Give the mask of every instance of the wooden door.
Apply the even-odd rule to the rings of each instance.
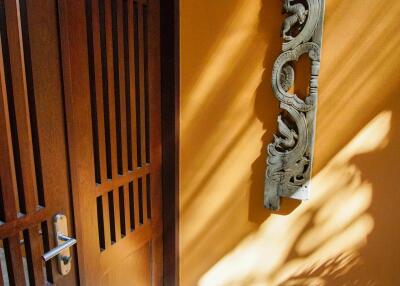
[[[157,0],[76,0],[61,2],[60,11],[67,123],[73,198],[81,282],[86,285],[160,285],[162,269],[161,166],[160,90],[159,9]]]
[[[46,281],[60,285],[101,285],[162,285],[161,152],[159,18],[159,0],[0,0],[0,88],[0,147],[1,173],[0,237],[5,258],[2,264],[3,281],[7,280],[16,285],[43,285]],[[78,240],[71,273],[65,276],[59,275],[54,261],[44,264],[39,257],[54,246],[52,218],[59,213],[66,214],[70,221],[69,234]]]
[[[74,261],[72,270],[65,278],[58,274],[56,261],[42,262],[41,255],[55,246],[52,219],[57,213],[63,213],[70,219],[69,234],[73,236],[71,205],[69,187],[63,99],[61,60],[59,45],[59,28],[56,1],[45,0],[29,1],[0,0],[0,221],[0,254],[1,270],[0,285],[44,285],[46,281],[63,285],[73,285],[76,281],[76,265]]]

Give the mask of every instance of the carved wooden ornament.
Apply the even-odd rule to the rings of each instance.
[[[300,200],[309,200],[311,174],[313,157],[313,149],[315,134],[316,113],[318,94],[318,77],[319,73],[325,0],[283,0],[284,11],[287,15],[282,27],[282,35],[283,39],[282,52],[276,60],[272,73],[272,88],[276,97],[280,102],[280,108],[284,110],[278,117],[278,134],[274,135],[274,142],[268,145],[268,155],[264,194],[264,206],[270,209],[278,210],[280,206],[280,197],[288,197]],[[311,62],[311,75],[308,94],[304,101],[295,94],[288,92],[294,83],[295,74],[293,66],[302,54],[307,54]]]

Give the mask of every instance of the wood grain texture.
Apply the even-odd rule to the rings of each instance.
[[[0,1],[1,20],[0,25],[1,46],[0,51],[0,79],[1,83],[0,94],[1,102],[0,129],[1,137],[0,158],[2,162],[0,172],[1,190],[4,210],[3,224],[0,225],[0,237],[4,240],[5,256],[8,266],[8,277],[2,277],[20,285],[25,285],[25,275],[32,285],[43,285],[47,281],[61,285],[73,285],[76,281],[76,263],[69,276],[62,277],[58,274],[55,262],[47,264],[46,276],[44,275],[41,254],[54,246],[52,223],[45,231],[38,226],[49,220],[56,214],[63,213],[72,218],[70,206],[69,195],[64,114],[59,42],[58,19],[56,2],[50,0],[22,1]],[[26,276],[24,273],[23,258],[26,262]],[[69,234],[73,236],[72,224]]]
[[[73,192],[78,241],[91,232],[90,236],[97,236],[90,249],[78,245],[81,270],[81,284],[86,285],[101,283],[102,276],[115,277],[116,272],[121,279],[130,273],[121,273],[117,266],[123,263],[124,256],[120,253],[131,253],[146,244],[149,248],[149,256],[136,258],[150,265],[151,276],[160,286],[162,279],[162,242],[161,130],[159,4],[155,1],[122,1],[100,0],[82,2],[86,9],[85,15],[89,19],[87,24],[77,19],[84,15],[70,15],[68,11],[77,5],[65,1],[62,10],[62,28],[63,58],[67,66],[64,70],[67,123]],[[71,52],[75,43],[84,57],[79,62]],[[69,29],[85,31],[79,39],[72,39]],[[84,72],[85,76],[78,79],[75,75]],[[84,261],[94,261],[87,266]],[[138,163],[137,154],[141,159],[141,164]],[[81,173],[77,172],[76,168],[81,168]],[[146,183],[147,175],[151,182]],[[100,36],[92,35],[98,31]],[[102,118],[99,123],[95,118]],[[90,243],[88,238],[84,243]],[[79,91],[74,87],[80,86]],[[80,119],[77,125],[76,118]]]
[[[96,199],[93,190],[95,186],[94,165],[92,154],[92,139],[90,95],[88,62],[87,38],[85,6],[85,1],[81,0],[75,1],[65,1],[59,1],[60,29],[64,85],[65,103],[65,111],[67,123],[68,147],[70,165],[71,183],[76,231],[80,281],[81,285],[89,285],[97,282],[97,264],[96,253],[99,249],[97,230]]]
[[[150,254],[151,252],[150,245],[147,243],[140,248],[130,253],[125,257],[121,261],[117,270],[115,271],[106,273],[102,279],[101,285],[152,285],[151,280],[151,266],[149,262],[151,259]]]
[[[20,18],[21,17],[19,1],[5,1],[4,6],[7,22],[7,33],[8,39],[11,74],[14,105],[16,119],[18,150],[19,157],[17,163],[21,173],[21,176],[18,181],[22,181],[22,184],[18,186],[19,198],[19,205],[21,213],[31,213],[36,210],[38,204],[36,196],[37,192],[36,177],[32,144],[32,139],[30,119],[30,112],[28,98],[28,93],[26,77],[27,73],[24,53],[30,53],[24,49],[22,39],[28,40],[22,30]]]
[[[147,284],[161,285],[163,276],[162,177],[161,97],[160,74],[160,14],[158,1],[108,0],[77,0],[4,1],[0,1],[1,20],[0,25],[0,128],[0,158],[3,163],[0,169],[1,196],[6,207],[0,211],[0,237],[4,242],[10,282],[24,286],[25,277],[22,261],[23,257],[27,260],[28,278],[31,284],[42,285],[46,280],[57,285],[77,285],[77,267],[78,262],[80,285],[96,285],[105,281],[111,284],[119,279],[128,279],[132,273],[118,269],[119,264],[146,266],[136,273],[136,280]],[[46,274],[40,255],[54,247],[52,219],[56,213],[63,213],[75,221],[75,228],[69,225],[69,235],[77,237],[78,261],[74,261],[72,271],[68,276],[59,276],[55,261],[46,264]],[[20,246],[19,241],[21,232],[24,238],[24,252]],[[99,231],[100,220],[103,226],[102,235]],[[104,240],[104,245],[100,248],[100,240]],[[141,165],[137,162],[140,153]]]

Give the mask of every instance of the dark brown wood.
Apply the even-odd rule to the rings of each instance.
[[[110,218],[110,212],[109,205],[108,192],[102,196],[103,206],[103,219],[104,223],[105,243],[105,249],[111,248],[110,247],[113,242],[111,241],[111,237]]]
[[[126,86],[125,65],[126,57],[125,59],[124,32],[124,13],[123,9],[125,0],[119,0],[116,2],[117,10],[117,23],[118,63],[119,87],[119,98],[120,106],[119,110],[120,114],[119,119],[119,141],[120,154],[122,161],[122,174],[126,174],[128,170],[127,139],[127,128],[126,105],[126,92],[125,88]]]
[[[16,200],[17,188],[15,175],[14,158],[12,144],[8,106],[7,92],[5,80],[5,76],[3,56],[3,36],[0,40],[0,117],[0,134],[3,134],[0,137],[0,159],[2,163],[0,170],[1,187],[3,203],[3,207],[6,206],[4,210],[4,219],[6,222],[15,221],[17,217],[17,204]]]
[[[88,30],[88,42],[92,39],[93,53],[93,63],[94,75],[93,79],[94,83],[91,87],[96,101],[96,115],[95,119],[97,124],[98,140],[99,163],[100,175],[100,183],[103,183],[107,181],[107,168],[106,153],[104,113],[103,91],[103,83],[102,79],[103,75],[101,52],[102,52],[100,29],[99,6],[99,0],[94,0],[92,1],[87,1],[87,4],[91,4],[91,7],[87,7],[87,9],[91,9],[90,14],[91,20],[91,29]],[[88,16],[88,21],[90,21]]]
[[[11,220],[13,221],[8,221],[0,226],[0,239],[4,239],[8,237],[8,236],[17,235],[22,229],[26,229],[30,228],[35,225],[39,222],[46,220],[46,218],[50,216],[51,212],[47,209],[42,209],[35,212],[33,213],[28,216],[23,216],[17,219]],[[7,205],[7,209],[11,209],[11,205]],[[4,202],[6,202],[5,199]],[[5,191],[4,194],[6,193]]]
[[[68,167],[66,151],[66,139],[64,131],[64,116],[58,27],[57,2],[49,0],[27,1],[1,1],[0,2],[0,35],[1,39],[0,56],[0,160],[0,175],[2,202],[0,211],[2,215],[0,227],[0,237],[3,241],[9,281],[17,285],[25,285],[25,275],[32,285],[43,285],[46,281],[60,285],[72,285],[76,283],[76,264],[73,264],[71,273],[64,277],[58,274],[55,260],[47,264],[47,274],[43,273],[43,262],[41,256],[44,251],[54,247],[54,237],[52,218],[58,213],[65,213],[70,219],[70,230],[68,234],[73,236],[72,218],[68,185]],[[48,228],[40,234],[40,225],[45,225],[47,221]],[[23,260],[26,261],[27,275],[24,274]]]
[[[32,142],[32,138],[30,122],[30,112],[28,100],[28,93],[26,81],[26,73],[24,57],[24,52],[22,40],[23,38],[19,17],[21,13],[18,1],[5,1],[4,4],[7,23],[7,30],[12,78],[12,85],[17,126],[21,169],[22,177],[18,180],[22,180],[23,184],[19,186],[19,200],[20,204],[19,208],[22,213],[32,213],[38,205],[36,195],[37,191]]]
[[[129,184],[125,184],[124,187],[123,194],[124,192],[124,208],[125,214],[124,212],[125,220],[125,230],[126,234],[125,235],[129,233],[131,230],[130,210],[129,193]]]
[[[49,248],[54,247],[54,236],[52,220],[55,214],[63,213],[69,218],[69,235],[74,236],[73,224],[68,177],[68,166],[66,148],[67,141],[65,130],[61,57],[59,32],[58,27],[59,25],[56,2],[49,0],[26,1],[27,23],[29,34],[30,63],[32,70],[32,93],[35,97],[38,142],[40,147],[40,159],[41,173],[44,197],[44,209],[48,214],[46,218],[48,222],[49,240]],[[51,261],[52,280],[61,285],[70,285],[76,282],[77,275],[76,268],[77,264],[73,262],[73,271],[65,278],[58,273],[56,259]],[[41,267],[36,270],[43,271]]]
[[[115,67],[114,58],[113,41],[115,40],[113,32],[113,22],[112,7],[113,1],[104,0],[105,5],[105,28],[106,42],[107,66],[107,79],[108,89],[109,117],[110,127],[109,131],[110,135],[110,146],[112,170],[112,178],[116,178],[118,174],[117,167],[117,157],[116,134],[116,129],[115,106],[115,73],[114,69],[118,69],[118,65]]]
[[[45,285],[45,279],[43,271],[43,262],[41,258],[43,251],[42,239],[40,234],[38,224],[28,230],[24,231],[24,241],[26,254],[27,264],[29,271],[29,280],[32,285]]]
[[[161,65],[162,75],[161,79],[162,83],[162,118],[163,156],[162,160],[163,172],[163,224],[164,234],[163,238],[164,276],[164,285],[168,286],[179,285],[179,4],[180,0],[173,0],[171,1],[161,1]]]
[[[137,16],[138,26],[137,24],[138,34],[137,45],[139,52],[139,62],[134,64],[139,64],[139,80],[140,86],[139,91],[139,102],[135,103],[140,106],[140,116],[139,114],[140,122],[140,129],[139,133],[141,134],[140,139],[141,139],[139,149],[140,147],[141,159],[141,164],[137,166],[140,167],[145,166],[146,162],[146,141],[145,135],[146,131],[145,122],[145,95],[146,91],[145,80],[145,66],[144,61],[145,53],[144,49],[143,20],[143,4],[142,6],[143,1],[138,1],[137,10]]]
[[[162,125],[161,78],[161,67],[160,6],[159,1],[149,0],[146,7],[148,23],[146,28],[147,32],[146,48],[147,52],[148,76],[147,80],[148,98],[147,116],[149,121],[146,127],[149,133],[146,140],[150,151],[147,160],[150,160],[150,165],[151,171],[149,175],[150,183],[151,190],[146,187],[146,177],[143,177],[143,184],[146,189],[145,195],[150,201],[148,205],[151,209],[151,219],[149,220],[153,226],[153,238],[151,242],[152,268],[153,271],[152,280],[155,285],[163,285],[163,237],[163,224],[162,201],[163,197],[162,174],[162,156],[165,152],[162,148]],[[147,213],[144,215],[149,219]]]
[[[9,237],[3,241],[6,260],[7,263],[8,277],[11,285],[25,285],[25,278],[23,266],[21,249],[20,242],[20,238],[19,234]]]
[[[126,21],[127,29],[125,33],[127,37],[128,46],[127,53],[127,58],[128,64],[127,66],[129,74],[129,91],[131,123],[130,125],[131,139],[131,150],[132,164],[133,168],[137,168],[137,149],[136,116],[134,116],[136,111],[136,75],[135,64],[136,66],[135,57],[135,50],[134,27],[135,23],[134,18],[134,1],[128,1],[127,6],[127,19]]]

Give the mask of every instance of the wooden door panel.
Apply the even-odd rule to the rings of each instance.
[[[128,253],[127,256],[120,260],[118,265],[117,265],[102,278],[101,285],[113,285],[117,286],[134,285],[140,286],[143,285],[151,285],[151,247],[148,242],[141,247],[131,253]]]
[[[0,169],[1,201],[0,211],[1,215],[0,236],[3,242],[5,263],[1,264],[6,275],[2,275],[4,280],[17,285],[28,283],[32,285],[43,285],[46,281],[60,285],[73,285],[76,280],[76,272],[74,267],[69,275],[62,277],[58,273],[55,261],[44,264],[41,259],[42,253],[54,247],[52,219],[55,214],[64,213],[72,220],[70,207],[64,114],[63,102],[61,60],[59,46],[59,24],[57,14],[57,2],[53,0],[28,1],[24,0],[16,1],[0,0],[0,7],[0,100],[0,160],[2,165]],[[71,224],[69,234],[73,235]]]
[[[81,283],[87,285],[118,285],[119,281],[130,281],[130,285],[161,285],[162,270],[161,157],[159,37],[159,1],[109,0],[80,0],[72,2],[64,1],[61,7],[61,20],[64,31],[62,40],[66,99],[66,109],[75,215],[76,219]],[[149,270],[136,277],[134,269],[125,271],[120,270],[139,264]]]

